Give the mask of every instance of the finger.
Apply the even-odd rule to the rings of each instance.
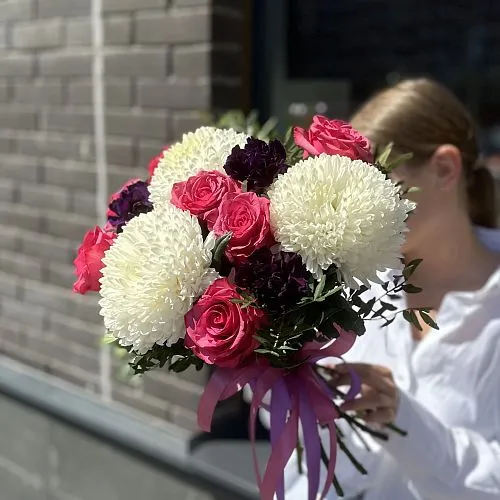
[[[361,397],[347,401],[341,406],[341,411],[356,411],[377,410],[381,408],[393,406],[393,401],[390,397],[371,388],[365,387],[361,394]]]
[[[395,411],[391,408],[381,408],[369,413],[364,416],[364,420],[368,423],[388,424],[394,421],[396,416]]]
[[[344,376],[354,371],[363,383],[367,383],[382,392],[394,398],[397,391],[392,375],[392,372],[387,367],[362,363],[343,363],[335,366],[335,372],[339,373]]]

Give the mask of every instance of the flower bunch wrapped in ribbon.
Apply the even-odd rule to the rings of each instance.
[[[284,498],[283,469],[295,449],[303,450],[308,471],[310,500],[325,495],[335,482],[337,443],[346,452],[334,425],[337,418],[348,418],[338,408],[338,397],[353,398],[358,390],[355,373],[350,391],[342,396],[326,383],[317,364],[322,358],[343,356],[364,331],[364,321],[371,316],[384,314],[389,306],[361,299],[381,270],[400,267],[400,249],[404,239],[408,214],[414,208],[388,176],[391,165],[388,150],[375,162],[367,140],[346,123],[317,116],[308,130],[293,128],[283,140],[263,141],[229,129],[203,127],[187,135],[152,160],[147,181],[133,179],[110,199],[107,227],[94,229],[86,235],[75,262],[78,278],[74,288],[78,292],[99,291],[101,312],[110,339],[131,353],[131,365],[137,374],[165,366],[176,372],[211,365],[215,368],[199,405],[199,425],[207,432],[217,403],[250,386],[252,391],[250,436],[255,439],[254,425],[260,407],[270,410],[272,453],[263,477],[256,466],[257,480],[262,499]],[[411,267],[404,270],[388,292],[397,293],[407,280]],[[325,427],[331,439],[328,453],[322,448],[318,428]],[[321,460],[328,471],[326,485],[319,485]]]

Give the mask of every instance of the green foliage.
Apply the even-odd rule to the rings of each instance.
[[[382,149],[377,148],[374,155],[375,159],[375,164],[378,169],[383,173],[387,175],[391,173],[395,169],[403,164],[407,162],[414,156],[410,153],[399,155],[394,154],[394,143],[390,143]]]
[[[277,128],[278,122],[276,118],[270,118],[264,124],[260,124],[258,112],[253,110],[246,116],[242,110],[231,110],[217,117],[212,114],[205,115],[205,119],[208,124],[221,128],[232,129],[238,132],[246,133],[248,135],[266,141],[277,137],[278,133]]]

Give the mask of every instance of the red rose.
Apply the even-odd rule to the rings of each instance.
[[[117,191],[111,195],[108,201],[107,218],[118,215],[109,208],[109,205],[120,197],[121,193],[131,185],[141,180],[142,179],[136,178],[132,178],[122,185],[122,187]]]
[[[219,216],[214,226],[214,231],[218,236],[231,232],[232,236],[226,250],[227,256],[235,263],[241,262],[247,258],[256,250],[264,246],[270,246],[275,242],[271,231],[269,209],[269,199],[257,196],[253,191],[239,194],[232,193],[226,194],[219,207]]]
[[[195,353],[195,355],[207,363],[228,368],[235,368],[254,352],[258,345],[254,337],[259,327],[265,322],[265,314],[263,310],[250,306],[243,308],[232,300],[242,298],[231,283],[225,277],[215,281],[195,304],[185,317],[186,334],[185,345]]]
[[[209,230],[212,230],[217,219],[222,198],[229,193],[241,193],[240,184],[225,174],[218,171],[203,171],[185,181],[173,184],[171,203],[177,207],[188,211],[193,215],[198,217],[202,220],[206,221]]]
[[[105,231],[99,227],[95,227],[94,229],[87,232],[79,249],[76,259],[74,260],[75,272],[78,278],[73,287],[73,291],[77,293],[84,294],[90,291],[99,291],[100,287],[99,281],[102,276],[101,270],[103,266],[102,260],[106,251],[109,249],[116,237],[115,233]]]
[[[297,127],[294,130],[294,138],[295,144],[304,150],[304,159],[311,155],[315,156],[324,153],[331,155],[336,155],[345,156],[355,160],[361,160],[369,163],[373,163],[373,155],[370,149],[370,142],[349,124],[340,120],[332,120],[320,115],[315,115],[309,129],[307,130]]]
[[[164,153],[168,150],[170,146],[166,146],[159,155],[153,158],[150,162],[148,167],[148,171],[149,181],[150,181],[154,173],[154,172],[158,165],[160,161],[163,157]]]

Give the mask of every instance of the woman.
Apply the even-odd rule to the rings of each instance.
[[[367,331],[347,356],[348,365],[333,367],[337,386],[349,383],[346,371],[350,365],[355,368],[363,383],[361,397],[345,404],[345,410],[360,412],[376,426],[392,422],[409,433],[405,438],[391,432],[389,442],[378,442],[368,437],[372,450],[368,452],[343,421],[339,423],[353,453],[368,470],[368,476],[361,476],[339,451],[337,474],[348,498],[361,498],[368,500],[492,500],[500,497],[500,232],[494,230],[496,219],[493,181],[488,171],[479,165],[475,126],[466,110],[450,92],[435,82],[421,79],[405,81],[376,95],[353,117],[352,124],[378,146],[393,142],[398,153],[413,153],[412,160],[395,171],[395,178],[420,189],[413,195],[419,206],[409,220],[410,231],[403,252],[406,262],[420,257],[423,261],[410,281],[424,291],[406,296],[406,308],[430,307],[440,330],[413,328],[400,317],[387,328],[368,321]],[[292,461],[287,468],[287,500],[307,499],[307,480],[297,474],[297,464]],[[336,498],[332,488],[329,498]]]

